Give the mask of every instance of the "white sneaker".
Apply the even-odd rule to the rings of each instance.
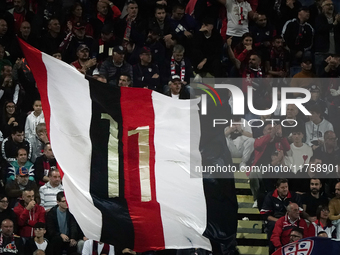
[[[193,81],[193,82],[200,83],[204,82],[203,81],[203,78],[198,74],[197,73]]]
[[[249,218],[247,217],[243,217],[242,220],[245,221],[249,221]]]
[[[257,200],[256,199],[252,207],[253,208],[257,208],[258,206]]]

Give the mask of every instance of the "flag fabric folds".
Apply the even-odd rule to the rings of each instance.
[[[47,128],[54,154],[64,174],[63,179],[65,194],[71,212],[88,238],[115,245],[120,248],[130,248],[138,252],[166,249],[196,248],[211,249],[210,242],[203,234],[207,226],[207,212],[202,177],[190,178],[190,156],[196,165],[201,165],[201,157],[198,149],[200,137],[199,120],[197,100],[176,100],[146,89],[130,88],[115,88],[90,78],[85,79],[83,75],[67,64],[41,52],[20,40],[25,56],[35,78],[41,97]]]

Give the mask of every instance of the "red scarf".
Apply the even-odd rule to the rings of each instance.
[[[183,58],[180,65],[180,77],[181,81],[184,81],[185,77],[185,63],[184,58]],[[176,62],[173,56],[172,55],[171,62],[171,74],[172,76],[176,74]]]
[[[110,250],[110,248],[109,244],[105,243],[104,244],[103,248],[100,254],[101,255],[101,254],[105,254],[108,255]],[[93,241],[93,246],[92,255],[98,255],[98,243],[97,241]]]

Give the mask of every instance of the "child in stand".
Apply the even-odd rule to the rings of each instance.
[[[40,123],[45,123],[44,115],[42,111],[41,101],[39,100],[35,100],[33,104],[33,107],[34,111],[29,114],[26,120],[25,127],[25,136],[29,141],[34,137],[36,136],[36,126]]]

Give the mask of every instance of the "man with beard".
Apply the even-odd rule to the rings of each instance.
[[[322,186],[321,180],[316,178],[312,178],[311,180],[310,178],[310,192],[302,195],[302,205],[304,210],[303,215],[303,217],[307,219],[311,222],[313,222],[317,219],[316,217],[316,213],[318,206],[323,205],[327,205],[329,201],[328,200],[328,199],[321,190]]]
[[[0,245],[0,253],[5,255],[9,254],[13,255],[14,254],[19,255],[23,255],[24,253],[24,249],[23,244],[21,238],[13,233],[13,225],[14,227],[13,221],[9,219],[4,219],[1,224]]]
[[[71,63],[71,66],[75,67],[78,71],[84,74],[92,74],[92,72],[97,62],[96,63],[96,58],[89,59],[89,49],[87,45],[83,44],[81,44],[77,49],[77,54],[78,60],[75,61]]]
[[[51,170],[56,168],[56,162],[50,143],[46,143],[44,147],[43,154],[43,155],[37,158],[34,165],[35,169],[35,179],[36,183],[40,186],[42,186],[46,183],[49,182],[49,173]]]
[[[27,21],[31,23],[33,21],[34,17],[34,13],[29,10],[28,10],[25,8],[26,2],[25,0],[13,0],[13,2],[14,8],[10,9],[8,12],[12,14],[14,18],[14,29],[16,33],[18,33],[22,22]]]
[[[339,239],[340,237],[340,182],[335,185],[335,197],[329,201],[329,211],[330,209],[329,218],[331,220],[333,220],[332,224],[336,225],[337,233],[337,239]]]
[[[267,52],[265,64],[266,72],[268,77],[280,77],[278,78],[288,77],[289,73],[290,66],[289,65],[289,52],[283,46],[283,40],[281,36],[275,36],[272,41],[272,46],[268,52]]]

